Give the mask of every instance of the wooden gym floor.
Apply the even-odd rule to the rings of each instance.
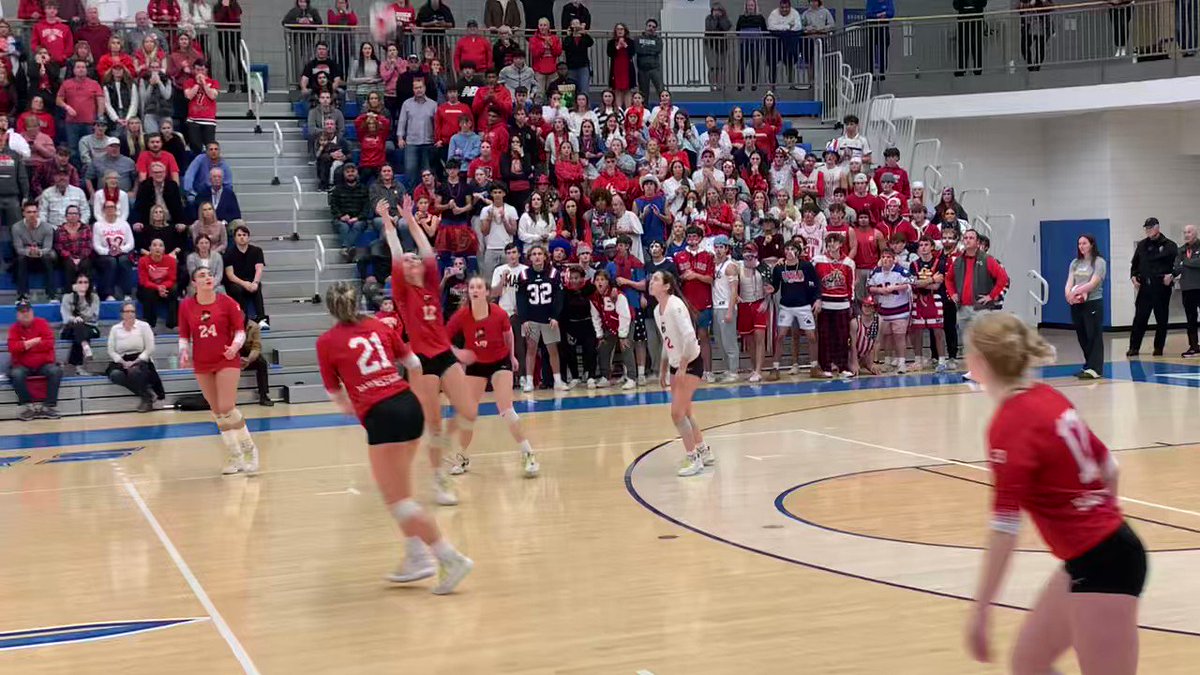
[[[481,419],[469,474],[457,480],[463,504],[435,511],[451,539],[478,564],[457,595],[434,598],[424,583],[401,589],[381,581],[402,556],[395,526],[380,506],[367,466],[363,432],[323,404],[250,410],[265,469],[259,478],[219,478],[220,447],[204,414],[165,412],[0,427],[0,673],[625,673],[684,674],[813,673],[995,673],[1003,668],[973,664],[959,645],[987,522],[989,475],[979,464],[989,400],[954,378],[928,375],[816,384],[803,378],[759,387],[706,388],[697,413],[720,460],[715,470],[686,481],[673,476],[681,451],[658,389],[531,398],[518,407],[540,455],[543,477],[523,481],[515,446],[494,414]],[[1122,461],[1125,507],[1153,553],[1142,617],[1143,673],[1192,673],[1200,651],[1200,428],[1200,369],[1182,361],[1112,364],[1112,379],[1090,384],[1067,379],[1068,365],[1047,370]],[[1008,651],[1026,606],[1053,564],[1029,526],[996,618],[997,653]]]

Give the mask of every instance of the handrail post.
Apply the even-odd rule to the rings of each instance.
[[[281,184],[279,173],[279,163],[283,148],[283,132],[278,122],[274,122],[273,138],[274,144],[274,154],[273,158],[274,176],[271,182],[272,186],[277,186]]]
[[[302,203],[303,190],[298,176],[293,176],[293,211],[292,216],[293,226],[291,238],[292,241],[298,241],[300,238],[298,231],[298,216]]]

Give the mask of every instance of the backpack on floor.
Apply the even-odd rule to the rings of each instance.
[[[174,400],[174,407],[179,410],[188,411],[205,411],[210,410],[210,406],[201,394],[182,395]]]

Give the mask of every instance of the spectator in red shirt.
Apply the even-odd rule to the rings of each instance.
[[[188,100],[188,130],[189,142],[193,148],[204,148],[216,141],[216,131],[217,99],[220,88],[219,82],[210,76],[207,70],[207,62],[202,57],[193,62],[193,77],[185,83],[183,92]]]
[[[446,101],[438,106],[434,120],[434,137],[439,156],[444,163],[446,153],[450,140],[459,129],[458,120],[462,115],[471,116],[472,112],[471,108],[459,100],[459,86],[455,83],[450,83],[446,91]]]
[[[868,180],[865,174],[859,173],[853,177],[853,192],[845,197],[845,204],[857,214],[865,213],[869,215],[872,223],[876,223],[882,219],[884,203],[878,196],[870,194]]]
[[[500,163],[499,154],[494,149],[492,145],[489,141],[485,140],[480,142],[480,155],[471,161],[468,166],[468,175],[475,176],[478,169],[483,168],[487,172],[488,180],[500,180]]]
[[[476,128],[482,130],[487,127],[487,111],[494,108],[498,111],[500,119],[505,120],[512,116],[513,102],[511,92],[503,85],[498,83],[498,76],[496,72],[488,71],[485,76],[486,85],[478,89],[473,99],[472,108],[475,116]]]
[[[33,26],[31,41],[31,48],[35,53],[40,47],[44,47],[48,50],[52,62],[60,66],[64,64],[73,51],[75,40],[70,26],[59,18],[59,5],[57,0],[47,0],[44,7],[45,17]]]
[[[153,329],[157,324],[158,315],[160,311],[164,312],[168,330],[175,329],[177,317],[177,297],[175,293],[178,265],[178,261],[173,257],[165,254],[165,246],[163,240],[155,238],[150,244],[149,255],[142,256],[138,262],[138,299],[142,306],[144,319]]]
[[[172,181],[179,184],[180,172],[179,167],[173,155],[163,149],[163,138],[161,132],[147,135],[147,149],[141,152],[137,159],[137,167],[140,181],[144,182],[149,174],[152,164],[156,162],[163,163]]]
[[[108,41],[113,34],[110,28],[101,23],[98,7],[87,7],[85,14],[86,18],[84,24],[75,29],[73,37],[77,40],[85,40],[90,46],[93,54],[105,54],[108,50]]]
[[[27,302],[17,304],[17,322],[9,328],[8,343],[11,360],[8,376],[17,395],[19,404],[24,407],[17,416],[22,422],[40,418],[55,419],[61,417],[56,409],[59,387],[63,373],[61,368],[56,362],[55,340],[49,322],[34,315],[32,306]],[[35,406],[28,388],[27,379],[31,376],[43,376],[46,380],[46,396],[42,406]]]
[[[615,195],[620,195],[628,201],[633,201],[628,199],[629,191],[637,185],[632,183],[625,174],[618,169],[616,154],[610,151],[605,153],[603,160],[603,170],[593,183],[593,190],[606,190]]]
[[[947,298],[957,306],[956,319],[957,335],[964,335],[969,324],[980,313],[994,308],[1009,284],[1009,277],[1000,262],[982,250],[978,233],[973,229],[968,229],[963,233],[962,242],[964,248],[962,254],[948,262],[945,283]]]
[[[118,36],[111,36],[108,41],[106,49],[102,52],[93,53],[104,53],[99,59],[96,67],[99,78],[102,82],[109,70],[116,64],[122,64],[128,74],[135,73],[134,63],[132,57],[123,51],[123,40]]]
[[[456,71],[461,71],[463,62],[473,63],[476,69],[490,74],[494,71],[493,64],[493,51],[492,46],[488,39],[480,34],[478,23],[475,19],[467,20],[467,34],[459,39],[454,47],[453,62]]]
[[[539,91],[547,92],[549,82],[556,72],[557,68],[557,61],[563,50],[560,39],[552,33],[549,20],[544,17],[538,20],[537,32],[529,38],[529,45],[530,65],[537,75]]]
[[[172,28],[176,27],[180,21],[181,17],[181,11],[180,6],[177,0],[149,0],[147,7],[147,12],[150,20],[157,25]]]
[[[98,82],[89,78],[87,64],[77,60],[73,65],[73,77],[64,81],[59,89],[56,103],[66,112],[65,123],[68,146],[75,161],[79,162],[78,147],[79,140],[89,134],[98,116],[105,109],[105,98],[103,90]]]
[[[17,18],[23,21],[31,21],[36,22],[41,20],[43,16],[43,0],[19,0],[17,14]]]
[[[894,189],[902,195],[902,202],[906,204],[911,195],[911,187],[908,172],[899,165],[900,153],[897,148],[891,147],[884,151],[885,166],[877,167],[874,171],[873,179],[881,195],[883,191],[882,179],[884,175],[890,173],[896,178]]]

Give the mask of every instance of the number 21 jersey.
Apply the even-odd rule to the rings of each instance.
[[[394,330],[376,319],[365,316],[358,324],[337,324],[319,338],[316,344],[320,373],[327,392],[337,392],[344,386],[356,413],[361,422],[375,405],[409,389],[408,383],[400,376],[395,364],[397,359],[403,359],[411,352]]]
[[[1114,496],[1107,487],[1104,477],[1114,462],[1109,450],[1081,419],[1068,399],[1049,385],[1037,384],[1006,399],[996,412],[988,430],[989,462],[995,479],[993,529],[1015,533],[1022,508],[1029,514],[1053,554],[1063,560],[1071,560],[1095,547],[1120,527],[1123,520]]]

